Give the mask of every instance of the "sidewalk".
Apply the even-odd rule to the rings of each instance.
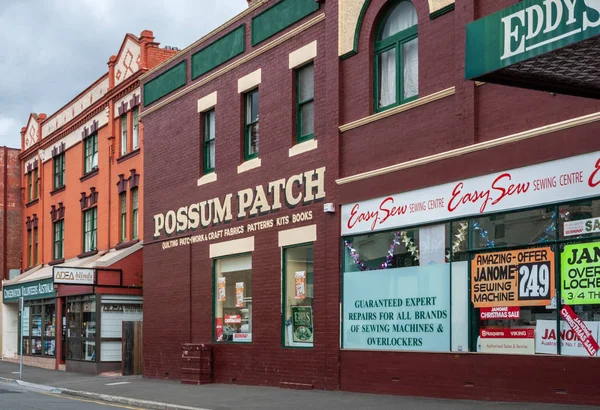
[[[530,403],[504,403],[446,400],[338,392],[289,390],[277,388],[214,384],[199,386],[183,385],[178,382],[143,378],[138,376],[95,376],[23,366],[23,381],[39,385],[53,387],[64,394],[79,395],[93,399],[115,402],[141,408],[170,409],[174,410],[187,408],[216,410],[237,409],[268,410],[305,410],[309,409],[346,410],[428,409],[469,410],[481,409],[492,410],[516,409],[523,410],[583,410],[600,409],[600,407],[592,407]],[[19,378],[19,364],[0,361],[0,381],[11,382]],[[159,405],[168,402],[171,406]],[[155,406],[147,402],[156,402]]]

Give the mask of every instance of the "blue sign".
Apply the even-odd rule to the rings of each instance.
[[[343,282],[343,310],[342,347],[348,349],[433,351],[442,352],[450,351],[450,264],[440,264],[420,267],[414,267],[344,273]]]

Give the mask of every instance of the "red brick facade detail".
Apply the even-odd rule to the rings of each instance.
[[[9,279],[9,273],[11,269],[19,270],[21,265],[21,215],[22,211],[21,194],[21,180],[19,154],[19,150],[5,147],[0,147],[0,261],[0,278],[5,279]]]

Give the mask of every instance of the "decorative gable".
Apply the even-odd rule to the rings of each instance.
[[[36,119],[38,117],[33,114],[31,114],[26,129],[24,137],[24,144],[23,151],[34,145],[38,141],[38,136],[39,126]]]
[[[127,35],[125,40],[118,55],[114,70],[114,83],[116,87],[118,85],[138,71],[141,61],[141,49],[140,45],[131,35]]]

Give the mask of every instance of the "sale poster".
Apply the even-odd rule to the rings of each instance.
[[[508,307],[498,307],[480,308],[480,320],[518,320],[520,317],[520,308],[517,306],[512,306]]]
[[[536,325],[536,353],[541,354],[557,354],[557,344],[560,339],[561,355],[578,356],[590,356],[584,347],[582,342],[578,339],[574,330],[563,320],[560,321],[560,330],[557,332],[555,320],[537,320]],[[585,324],[591,332],[593,337],[597,339],[600,322],[590,322],[586,321]]]
[[[554,279],[554,253],[550,247],[542,247],[508,251],[476,254],[472,261],[471,278],[471,300],[476,308],[491,307],[526,306],[545,306],[549,304],[555,292]]]
[[[217,297],[218,302],[225,302],[226,300],[226,278],[224,277],[220,277],[222,278],[218,278],[217,287]]]
[[[590,356],[596,356],[600,348],[593,333],[581,319],[575,313],[570,306],[567,305],[561,308],[560,313],[563,318],[573,331],[578,340],[582,343],[584,348]]]
[[[306,297],[306,272],[302,271],[298,271],[300,272],[295,272],[295,299],[300,300],[305,299]]]
[[[237,282],[235,287],[236,291],[236,307],[243,308],[244,306],[244,282]]]
[[[595,242],[591,243],[567,245],[561,255],[561,294],[565,304],[569,305],[586,304],[600,304],[600,242]]]
[[[242,323],[242,319],[241,315],[225,315],[225,324],[240,324]]]

